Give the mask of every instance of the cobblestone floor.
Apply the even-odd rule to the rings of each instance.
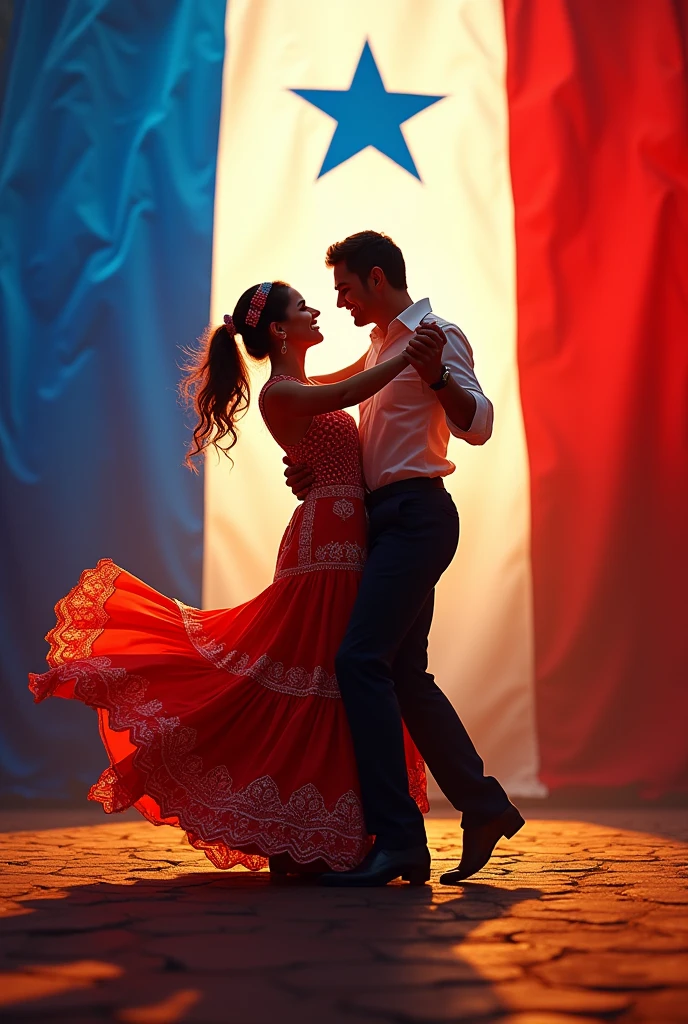
[[[103,822],[89,811],[72,814],[5,812],[0,815],[0,1016],[2,1020],[68,1022],[112,1021],[147,1024],[179,1021],[236,1024],[374,1024],[468,1021],[514,1024],[590,1024],[595,1021],[688,1022],[688,818],[684,810],[538,814],[511,842],[502,842],[488,868],[462,887],[389,885],[385,890],[324,890],[309,884],[274,884],[265,873],[217,872],[173,830],[128,817]],[[435,817],[428,821],[435,876],[460,856],[460,831],[457,818]]]

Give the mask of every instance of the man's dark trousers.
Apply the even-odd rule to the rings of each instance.
[[[459,520],[455,505],[439,479],[418,478],[389,485],[368,495],[369,529],[369,553],[350,623],[336,660],[336,674],[349,721],[359,773],[366,827],[382,848],[399,849],[426,843],[423,817],[409,794],[401,718],[444,794],[463,815],[463,827],[482,823],[501,814],[510,804],[498,780],[484,775],[483,764],[456,712],[427,669],[427,640],[432,619],[435,585],[452,560],[458,544]],[[462,628],[457,615],[457,632]]]

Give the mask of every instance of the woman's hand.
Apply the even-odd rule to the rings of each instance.
[[[421,379],[430,384],[436,383],[441,377],[443,364],[442,359],[443,349],[447,339],[442,329],[436,323],[421,323],[417,329],[415,335],[409,342],[405,353],[408,357],[409,362],[416,370]]]

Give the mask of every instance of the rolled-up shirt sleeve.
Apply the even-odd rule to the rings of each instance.
[[[443,352],[443,362],[449,367],[452,377],[459,385],[472,393],[476,402],[476,409],[470,427],[466,430],[461,430],[446,416],[447,424],[452,435],[474,445],[483,445],[492,435],[494,412],[492,403],[483,392],[475,374],[472,349],[463,332],[454,324],[440,323],[448,340]]]

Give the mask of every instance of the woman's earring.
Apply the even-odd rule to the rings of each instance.
[[[287,350],[286,337],[282,345],[281,350],[281,354],[285,355],[287,352]]]

